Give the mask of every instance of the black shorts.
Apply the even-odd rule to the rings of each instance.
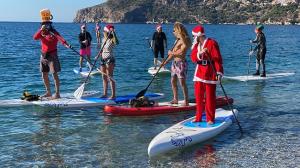
[[[56,73],[61,71],[61,68],[57,53],[57,51],[53,51],[55,52],[47,53],[42,53],[41,57],[40,58],[40,71],[43,72],[47,72]]]
[[[102,59],[100,61],[100,65],[103,66],[112,64],[116,64],[114,63],[116,62],[114,57],[108,57],[110,58]]]
[[[158,54],[160,53],[161,58],[164,58],[164,48],[163,47],[159,48],[156,48],[155,46],[154,51],[154,57],[157,58],[158,58]]]

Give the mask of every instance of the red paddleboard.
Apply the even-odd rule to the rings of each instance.
[[[196,109],[196,104],[194,103],[189,103],[189,106],[184,106],[180,105],[184,102],[179,102],[179,104],[172,104],[164,102],[165,103],[159,103],[154,106],[150,107],[131,107],[127,105],[114,105],[116,106],[110,105],[106,105],[104,108],[104,113],[108,115],[123,116],[136,116],[153,115],[182,112],[191,111],[197,110]],[[216,108],[220,108],[220,107],[228,105],[225,97],[217,97],[216,100]],[[229,97],[229,103],[231,104],[233,103],[233,99]]]

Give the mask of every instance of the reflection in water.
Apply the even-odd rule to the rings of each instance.
[[[203,148],[196,150],[195,154],[195,158],[197,167],[202,167],[209,168],[214,167],[214,166],[217,162],[215,151],[215,149],[211,144],[207,144],[203,146]]]
[[[63,152],[62,154],[59,147],[59,144],[63,143],[63,138],[61,134],[58,132],[60,132],[61,116],[60,112],[56,112],[52,111],[46,114],[42,114],[39,118],[41,122],[41,126],[40,131],[33,135],[33,144],[37,145],[39,149],[38,155],[36,155],[35,161],[43,163],[45,167],[55,167],[60,165],[64,165],[64,163]]]
[[[254,97],[254,104],[259,105],[264,105],[266,103],[265,99],[263,95],[263,91],[266,85],[266,81],[264,80],[262,81],[256,82],[253,92],[253,94],[252,94]]]

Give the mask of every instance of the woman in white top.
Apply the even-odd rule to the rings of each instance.
[[[103,34],[104,34],[102,45],[103,49],[101,60],[101,71],[108,75],[102,75],[103,83],[103,95],[100,97],[107,97],[107,89],[108,81],[110,82],[111,90],[111,96],[108,98],[113,99],[116,97],[115,88],[115,82],[112,80],[114,68],[115,66],[115,59],[113,51],[113,48],[118,44],[119,44],[115,31],[114,26],[110,25],[106,25],[104,28]]]

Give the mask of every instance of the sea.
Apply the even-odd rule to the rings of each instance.
[[[239,111],[238,119],[243,130],[243,135],[235,122],[219,135],[207,141],[154,158],[148,158],[147,148],[151,140],[158,134],[169,127],[181,121],[194,115],[195,111],[170,114],[138,117],[108,116],[103,113],[103,107],[68,109],[51,109],[34,106],[14,107],[0,107],[0,167],[168,167],[172,168],[185,167],[248,167],[277,167],[300,167],[300,71],[300,26],[294,25],[265,25],[264,32],[267,40],[266,71],[267,75],[274,73],[294,72],[296,75],[265,80],[243,82],[223,79],[222,84],[227,95],[235,100],[233,107]],[[25,89],[33,94],[43,95],[45,90],[39,70],[40,42],[33,40],[33,35],[40,28],[40,23],[6,22],[0,22],[0,100],[19,99]],[[152,24],[114,24],[120,44],[115,48],[116,66],[114,72],[114,77],[116,84],[117,95],[136,94],[147,86],[152,78],[147,71],[153,64],[153,55],[147,39],[151,39],[156,26]],[[255,72],[255,56],[249,57],[248,53],[251,48],[250,40],[255,38],[254,25],[203,25],[207,36],[216,40],[219,44],[223,59],[224,73],[227,76],[247,75],[249,70],[251,74]],[[61,81],[61,94],[72,94],[84,82],[84,78],[73,72],[73,68],[78,67],[79,56],[59,43],[58,52],[62,70],[59,74]],[[72,23],[52,23],[58,32],[77,50],[79,50],[78,34],[80,33],[80,24]],[[151,93],[164,93],[165,97],[159,101],[172,101],[172,93],[170,81],[170,75],[156,77],[146,92]],[[195,66],[190,60],[190,49],[187,55],[188,67],[188,73],[187,82],[190,98],[194,97],[193,77]],[[84,90],[102,92],[102,81],[101,76],[91,76]],[[167,36],[168,48],[172,47],[175,39],[173,35],[173,24],[163,25],[163,30]],[[87,28],[93,37],[92,52],[92,60],[98,54],[95,35],[95,24],[88,24]],[[224,96],[224,92],[218,84],[217,89],[217,95]],[[190,36],[194,25],[186,25]],[[179,98],[183,99],[181,88],[178,84]],[[53,78],[49,76],[53,93],[54,91]],[[170,63],[166,66],[170,68]]]

